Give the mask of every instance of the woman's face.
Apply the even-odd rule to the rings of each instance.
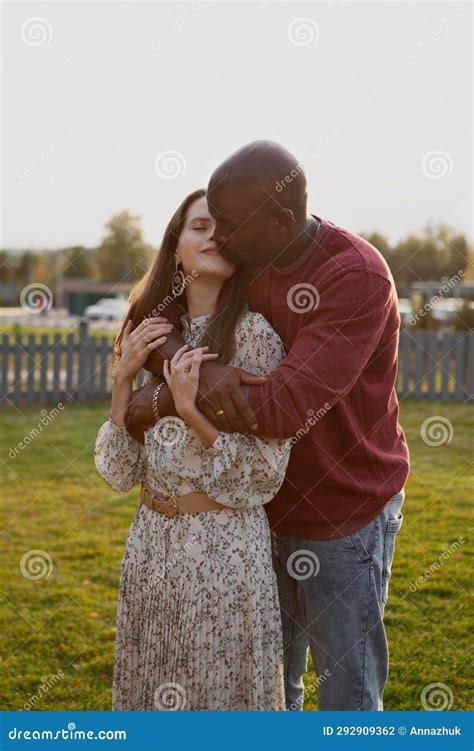
[[[194,202],[189,208],[183,229],[180,236],[175,256],[177,261],[182,265],[185,276],[191,275],[194,270],[196,275],[203,276],[207,275],[219,278],[223,281],[232,276],[235,270],[235,265],[230,261],[225,259],[217,249],[217,245],[213,238],[215,222],[209,214],[206,196]]]

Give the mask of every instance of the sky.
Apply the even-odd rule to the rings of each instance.
[[[310,211],[354,232],[380,231],[394,241],[431,223],[445,222],[472,238],[472,7],[470,3],[298,2],[110,2],[3,3],[2,104],[2,198],[0,245],[6,249],[55,249],[74,245],[97,246],[105,232],[106,221],[124,209],[140,217],[145,241],[157,247],[169,218],[187,193],[206,184],[211,171],[239,146],[262,137],[278,141],[293,152],[307,173]]]

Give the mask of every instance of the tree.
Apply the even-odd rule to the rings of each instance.
[[[98,250],[98,272],[100,280],[109,282],[128,281],[134,281],[141,277],[147,269],[151,247],[143,241],[141,228],[139,226],[139,217],[130,215],[128,211],[123,211],[111,218],[106,226],[108,233],[104,238]]]
[[[60,251],[61,257],[63,278],[77,278],[88,279],[93,276],[93,266],[91,256],[91,252],[83,246],[74,246]]]

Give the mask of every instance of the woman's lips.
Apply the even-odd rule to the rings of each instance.
[[[218,253],[220,252],[218,248],[206,248],[201,251],[203,253]]]

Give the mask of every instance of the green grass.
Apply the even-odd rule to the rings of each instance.
[[[108,403],[80,406],[68,406],[26,447],[9,457],[9,452],[40,422],[40,407],[3,410],[0,414],[0,514],[1,542],[0,574],[3,593],[0,597],[0,709],[20,709],[36,694],[35,709],[110,709],[117,587],[123,547],[136,504],[137,488],[126,496],[117,496],[97,475],[93,461],[94,436],[108,413]],[[467,405],[404,401],[401,406],[401,419],[411,448],[412,470],[406,489],[405,520],[398,538],[386,618],[390,650],[390,676],[385,695],[385,709],[421,709],[420,694],[425,685],[442,682],[453,691],[453,709],[468,709],[472,690],[469,680],[469,523],[473,498],[471,464],[474,411]],[[434,414],[448,418],[455,429],[452,441],[439,447],[426,446],[419,433],[423,421]],[[53,567],[49,576],[29,581],[20,573],[20,559],[30,550],[44,550],[51,556]],[[446,548],[461,537],[466,541],[413,593],[409,588],[440,556]],[[315,672],[310,668],[307,677],[306,708],[315,708]]]

